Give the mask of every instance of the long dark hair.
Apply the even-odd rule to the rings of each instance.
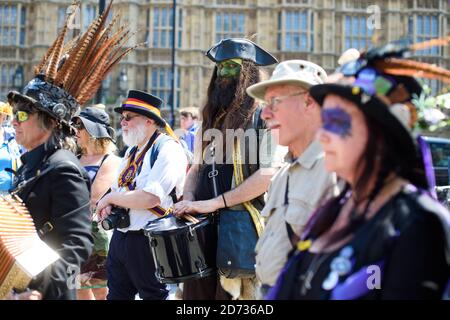
[[[359,160],[359,167],[355,169],[360,173],[353,188],[347,183],[342,191],[338,196],[327,201],[323,200],[324,205],[317,210],[315,221],[309,233],[308,237],[317,238],[331,227],[340,212],[343,205],[351,192],[355,200],[355,207],[351,214],[350,221],[344,228],[334,234],[331,238],[328,243],[333,243],[344,238],[355,231],[365,220],[369,206],[382,189],[388,176],[393,172],[400,176],[407,178],[407,173],[412,170],[412,166],[403,155],[399,154],[398,149],[393,141],[386,136],[381,126],[364,115],[364,119],[368,129],[368,140],[365,148]],[[367,184],[375,172],[376,180],[372,190],[367,190]],[[367,199],[362,213],[358,214],[356,208]]]
[[[244,60],[241,69],[239,77],[235,79],[221,79],[217,77],[217,68],[215,66],[207,92],[207,99],[206,103],[202,109],[202,135],[207,130],[212,128],[221,130],[225,137],[226,129],[232,129],[245,128],[255,109],[254,99],[247,95],[246,88],[261,81],[260,71],[256,65],[250,61]],[[202,141],[202,151],[204,150],[209,141]]]

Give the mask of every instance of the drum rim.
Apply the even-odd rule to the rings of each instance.
[[[148,224],[167,218],[167,216],[163,217],[152,220],[144,227],[144,233],[147,237],[151,238],[153,233],[155,235],[170,234],[177,233],[182,229],[188,229],[192,226],[197,226],[193,229],[195,230],[196,229],[203,224],[209,224],[213,225],[211,222],[209,217],[207,216],[201,219],[198,223],[194,224],[192,223],[181,228],[172,229],[168,230],[148,230],[146,229]]]

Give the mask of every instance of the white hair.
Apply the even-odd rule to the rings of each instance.
[[[135,146],[141,143],[146,139],[147,135],[147,127],[145,123],[140,123],[135,125],[133,129],[129,128],[128,132],[122,131],[123,141],[127,146]]]

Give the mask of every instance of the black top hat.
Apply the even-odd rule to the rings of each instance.
[[[114,137],[114,129],[110,125],[110,119],[108,114],[104,111],[97,108],[91,107],[87,107],[77,116],[72,118],[72,121],[78,118],[81,120],[85,128],[92,137],[97,138],[108,138],[115,142]]]
[[[206,52],[206,56],[214,62],[217,63],[225,60],[238,58],[251,61],[260,66],[265,66],[277,63],[277,59],[268,52],[253,42],[246,39],[240,38],[230,38],[228,39],[224,39],[219,42],[212,47]]]
[[[115,112],[121,113],[124,111],[129,111],[137,113],[145,116],[155,120],[158,125],[162,127],[166,127],[166,121],[162,118],[160,109],[163,103],[163,100],[151,94],[142,91],[134,90],[129,90],[127,99],[122,103],[122,106],[114,109]]]

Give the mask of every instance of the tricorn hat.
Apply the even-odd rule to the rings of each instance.
[[[265,66],[277,63],[277,59],[268,52],[256,44],[249,40],[242,38],[230,38],[222,40],[213,46],[206,52],[206,56],[214,62],[216,63],[221,62],[225,60],[239,58],[244,60],[248,60],[253,62],[259,66]]]

